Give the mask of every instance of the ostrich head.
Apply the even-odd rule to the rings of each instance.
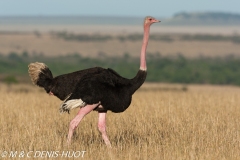
[[[154,23],[158,22],[162,22],[153,17],[149,16],[147,16],[144,20],[144,25],[149,25],[149,26]]]

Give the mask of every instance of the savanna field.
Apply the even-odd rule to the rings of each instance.
[[[30,26],[18,25],[0,26],[0,129],[0,160],[17,159],[52,159],[121,160],[192,160],[196,159],[203,160],[240,160],[240,72],[239,68],[240,56],[240,39],[238,26],[233,27],[170,27],[159,24],[152,27],[149,44],[147,51],[148,78],[146,83],[134,94],[130,107],[123,113],[119,114],[108,112],[107,117],[107,132],[112,145],[111,149],[106,147],[97,128],[98,113],[94,111],[87,115],[80,123],[73,137],[71,146],[66,145],[69,123],[75,116],[79,109],[72,110],[69,114],[60,114],[59,109],[61,102],[57,97],[47,95],[44,90],[30,84],[30,79],[27,72],[29,63],[37,61],[47,63],[54,76],[96,66],[113,68],[121,75],[131,79],[137,71],[139,64],[139,57],[142,41],[142,26],[101,26],[81,25],[49,26],[39,25]]]
[[[100,159],[104,160],[113,159],[127,159],[131,160],[138,159],[148,160],[172,159],[240,159],[240,108],[240,88],[232,86],[190,85],[185,86],[179,85],[157,84],[152,84],[146,83],[133,96],[133,100],[131,105],[124,113],[118,114],[108,112],[107,117],[107,129],[110,140],[112,144],[112,150],[106,147],[97,128],[97,122],[98,116],[97,112],[92,112],[85,117],[76,130],[71,147],[66,146],[66,139],[69,123],[76,114],[78,109],[73,110],[70,114],[60,114],[58,110],[61,103],[56,97],[49,96],[41,89],[31,85],[15,85],[9,86],[2,84],[0,85],[1,109],[0,126],[1,130],[0,147],[0,159]]]

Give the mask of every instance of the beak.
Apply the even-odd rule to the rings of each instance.
[[[154,18],[154,23],[158,23],[162,21],[155,19]]]

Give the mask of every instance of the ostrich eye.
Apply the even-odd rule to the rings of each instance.
[[[152,18],[148,19],[151,21],[152,21]]]

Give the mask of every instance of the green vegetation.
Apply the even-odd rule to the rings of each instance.
[[[57,37],[65,39],[63,40],[68,40],[83,41],[102,41],[111,40],[112,38],[112,36],[108,35],[107,36],[96,34],[91,35],[87,34],[76,34],[65,32],[52,32],[52,36],[53,35]]]
[[[225,35],[217,35],[203,34],[199,34],[193,35],[187,34],[189,35],[183,35],[181,36],[181,40],[192,41],[225,41],[225,42],[227,41],[235,43],[240,43],[240,36],[236,35],[226,36],[228,35],[223,36]]]
[[[7,75],[9,76],[4,77],[2,81],[7,84],[9,85],[13,84],[17,84],[18,82],[18,81],[15,76],[11,75]]]
[[[227,42],[240,43],[240,35],[237,34],[233,35],[221,35],[201,34],[178,34],[174,35],[164,34],[153,34],[155,35],[150,35],[150,39],[156,41],[166,41],[164,42],[181,41],[215,41],[217,42],[222,41]],[[144,35],[135,33],[136,34],[121,35],[113,36],[109,35],[91,34],[93,35],[87,34],[77,34],[65,32],[51,32],[52,36],[59,38],[61,38],[67,41],[87,41],[85,42],[92,41],[107,41],[116,39],[122,42],[125,41],[142,41],[143,36]]]
[[[225,84],[240,85],[240,59],[233,56],[229,56],[224,58],[214,58],[200,57],[196,59],[187,59],[180,55],[176,57],[161,57],[159,53],[154,54],[148,53],[147,61],[148,63],[148,74],[147,81],[156,82],[185,83],[184,84],[192,83],[209,84]],[[42,55],[29,56],[27,52],[25,52],[20,55],[15,53],[11,53],[7,56],[0,55],[0,71],[1,77],[9,77],[7,78],[1,78],[1,81],[9,82],[13,83],[15,78],[20,76],[28,78],[27,73],[29,63],[37,61],[46,63],[50,68],[54,76],[96,66],[100,66],[104,68],[111,68],[117,71],[121,75],[128,78],[132,78],[135,74],[139,68],[139,58],[132,57],[128,54],[126,54],[122,57],[105,57],[105,59],[98,59],[82,57],[77,54],[73,54],[65,56],[53,57],[46,57]]]

